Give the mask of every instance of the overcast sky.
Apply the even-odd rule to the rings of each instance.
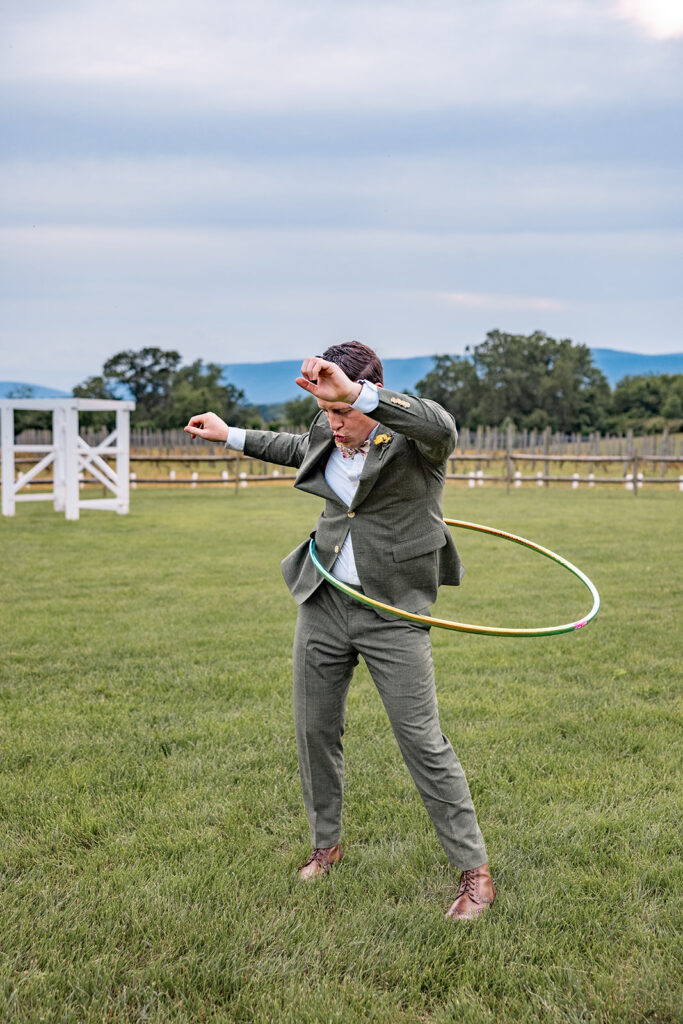
[[[304,357],[332,343],[359,337],[387,357],[461,351],[494,328],[527,333],[537,328],[587,345],[654,353],[682,351],[683,212],[683,1],[673,0],[279,0],[6,0],[0,6],[2,304],[0,378],[71,388],[121,348],[178,348],[184,358],[236,362]]]

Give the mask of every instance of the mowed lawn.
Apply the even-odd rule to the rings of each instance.
[[[15,519],[0,522],[1,579],[0,784],[0,1020],[15,1022],[392,1022],[672,1022],[681,1020],[681,534],[683,495],[673,491],[569,490],[447,488],[444,514],[518,532],[573,560],[599,587],[603,609],[588,629],[549,639],[499,639],[433,630],[442,724],[468,774],[498,889],[494,910],[471,926],[442,920],[458,886],[398,753],[377,693],[362,665],[349,692],[346,737],[345,862],[320,884],[299,884],[295,868],[309,852],[308,828],[301,804],[291,710],[290,647],[296,609],[281,579],[278,562],[312,528],[319,506],[317,500],[279,485],[241,490],[135,491],[129,517],[90,511],[71,524],[46,505],[20,505]],[[467,570],[463,587],[443,593],[435,612],[458,620],[504,625],[551,625],[576,619],[590,609],[591,597],[579,581],[548,559],[490,537],[455,531]]]

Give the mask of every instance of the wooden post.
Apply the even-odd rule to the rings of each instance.
[[[550,426],[547,426],[544,431],[544,440],[543,447],[545,456],[546,455],[550,454],[551,436],[551,430]],[[545,486],[549,486],[549,471],[550,465],[549,461],[545,460],[544,467]]]
[[[10,407],[3,407],[1,419],[2,445],[2,515],[12,517],[15,513],[15,494],[14,490],[15,474],[14,449],[14,410]]]
[[[71,406],[67,405],[64,409],[65,428],[64,432],[65,448],[64,454],[65,474],[65,519],[70,520],[79,520],[79,490],[78,467],[78,409],[76,405]]]
[[[65,411],[63,407],[56,407],[53,411],[53,423],[52,440],[55,450],[55,455],[53,465],[53,507],[55,511],[62,512],[66,510],[66,468],[65,463],[66,441],[65,432],[66,428],[65,417]]]
[[[660,454],[665,458],[669,453],[669,446],[668,442],[669,440],[668,427],[665,426],[662,433]],[[667,468],[666,463],[660,461],[659,470],[659,475],[664,476]]]
[[[116,474],[117,478],[116,491],[116,514],[129,514],[129,477],[130,415],[128,410],[117,409],[116,414]]]
[[[509,496],[513,470],[512,455],[514,433],[514,426],[509,423],[506,433],[506,495],[507,493]]]

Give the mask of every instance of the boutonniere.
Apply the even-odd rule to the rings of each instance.
[[[378,447],[382,446],[377,457],[381,460],[385,452],[394,437],[389,434],[383,433],[377,435],[374,439],[373,444]]]

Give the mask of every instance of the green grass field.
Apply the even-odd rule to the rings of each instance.
[[[73,524],[44,505],[25,505],[0,525],[2,564],[0,835],[0,1020],[10,1022],[393,1022],[672,1022],[681,1020],[681,520],[682,494],[597,491],[469,489],[450,486],[443,512],[519,533],[564,554],[592,577],[602,595],[602,613],[587,630],[551,639],[507,640],[433,630],[442,723],[468,774],[498,889],[496,907],[472,926],[442,920],[457,885],[397,750],[377,694],[364,668],[357,672],[348,703],[344,864],[318,885],[299,884],[294,871],[310,849],[300,795],[290,702],[290,645],[296,610],[279,575],[279,561],[312,527],[319,503],[288,488],[135,492],[129,517],[87,511]],[[490,537],[459,532],[456,537],[468,570],[463,587],[443,594],[435,611],[445,617],[507,625],[546,625],[578,618],[590,608],[590,595],[576,579],[548,560]]]

